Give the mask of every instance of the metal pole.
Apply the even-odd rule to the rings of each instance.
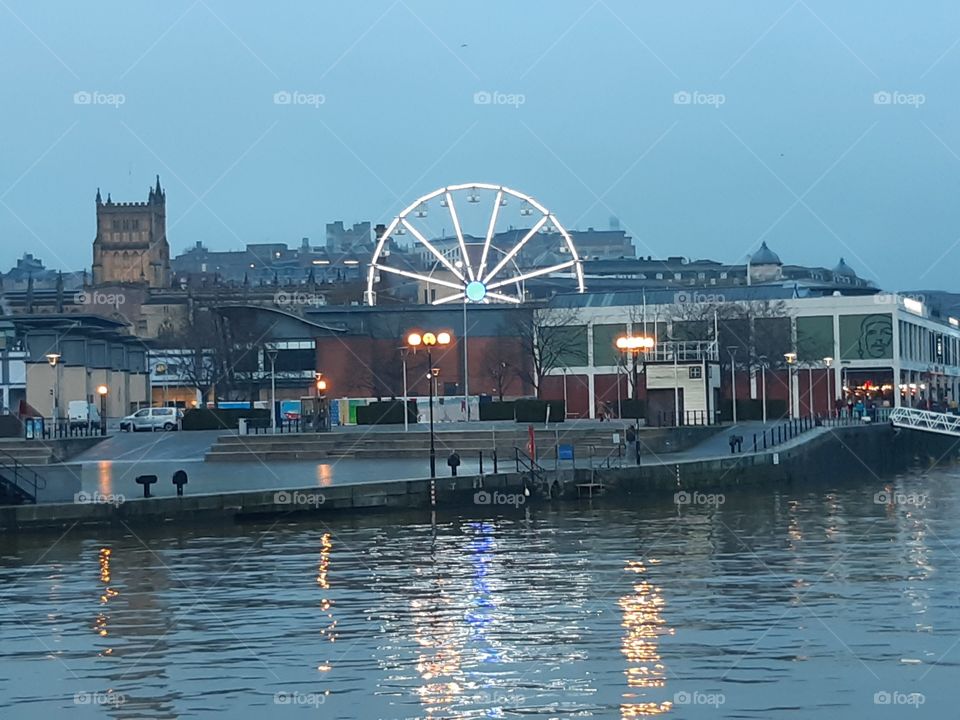
[[[433,396],[434,398],[434,381],[432,361],[432,354],[428,347],[427,351],[429,371],[429,406],[430,460],[430,475],[431,479],[436,477],[436,459],[434,429]]]
[[[464,378],[465,419],[468,423],[470,420],[469,386],[468,371],[468,336],[467,313],[467,300],[465,297],[463,307],[463,356]]]
[[[641,465],[641,444],[639,432],[640,425],[639,422],[640,418],[639,395],[638,351],[633,351],[633,358],[634,392],[635,424],[635,452],[637,465]]]
[[[405,432],[409,432],[408,405],[409,400],[408,395],[407,376],[406,355],[401,354],[403,377],[403,387],[404,407],[403,411],[404,415],[404,426]]]
[[[568,408],[567,376],[567,368],[563,368],[563,387],[564,409],[564,414],[565,418],[569,415]]]
[[[761,375],[762,397],[762,419],[764,424],[766,424],[768,417],[767,405],[766,388],[765,376],[766,364],[762,362],[761,367]]]
[[[275,361],[276,357],[274,353],[270,353],[269,357],[271,365],[271,424],[272,434],[276,434],[277,430],[276,417],[276,396]]]
[[[812,416],[813,414],[813,401],[814,397],[813,392],[813,383],[812,364],[808,368],[808,395],[809,415]]]
[[[679,419],[680,415],[679,406],[679,382],[677,358],[677,344],[675,341],[673,350],[674,370],[674,384],[675,418],[675,427],[680,427]]]
[[[737,424],[736,388],[735,360],[734,360],[736,349],[730,350],[728,347],[728,351],[731,361],[731,382],[732,404],[732,420],[733,424]]]

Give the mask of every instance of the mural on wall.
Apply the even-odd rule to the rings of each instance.
[[[893,335],[892,316],[888,314],[871,314],[869,315],[845,315],[839,317],[841,358],[849,360],[893,359]]]

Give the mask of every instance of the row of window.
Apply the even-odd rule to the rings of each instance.
[[[910,361],[955,366],[960,365],[960,342],[957,338],[933,331],[921,326],[900,320],[899,324],[900,336],[900,353],[902,358]]]
[[[112,228],[114,231],[127,230],[140,230],[140,219],[129,219],[125,218],[123,219],[113,219],[112,224]]]

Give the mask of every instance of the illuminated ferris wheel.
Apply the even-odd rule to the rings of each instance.
[[[581,261],[570,235],[549,210],[532,197],[501,185],[474,183],[446,186],[418,198],[393,219],[377,242],[369,268],[365,300],[368,305],[376,305],[376,286],[383,273],[397,275],[432,289],[426,301],[436,305],[455,302],[476,303],[522,303],[525,296],[525,282],[533,278],[551,276],[558,282],[568,282],[581,293],[585,290]],[[401,264],[389,250],[392,244],[405,249],[406,262]],[[431,214],[431,204],[442,209]],[[447,234],[445,223],[449,223],[453,233]]]

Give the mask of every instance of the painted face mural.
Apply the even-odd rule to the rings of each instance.
[[[858,356],[863,359],[891,358],[891,348],[893,336],[892,323],[890,315],[870,315],[863,319],[860,326],[860,335],[858,345]]]

